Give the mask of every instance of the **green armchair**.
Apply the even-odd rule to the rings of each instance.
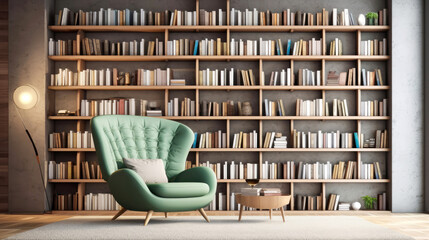
[[[177,122],[163,119],[137,116],[113,115],[94,117],[91,121],[91,127],[97,155],[103,178],[108,183],[111,193],[122,208],[112,219],[113,221],[127,210],[140,211],[146,211],[145,227],[154,212],[164,212],[166,218],[168,212],[190,211],[198,210],[208,223],[208,218],[203,209],[212,201],[216,193],[217,181],[215,175],[212,170],[206,167],[197,167],[185,170],[185,162],[194,138],[192,130],[186,126]],[[168,178],[168,183],[152,184],[146,184],[138,174],[124,165],[123,158],[151,159],[162,159],[164,163],[166,174]]]

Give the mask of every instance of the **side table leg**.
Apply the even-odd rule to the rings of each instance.
[[[269,215],[271,221],[272,218],[272,209],[269,209]]]
[[[283,206],[279,209],[281,210],[281,214],[283,219],[283,222],[285,222],[285,218],[284,213]]]
[[[239,217],[238,221],[241,221],[243,209],[243,207],[241,203],[240,206]]]

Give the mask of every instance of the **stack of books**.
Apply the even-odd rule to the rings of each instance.
[[[260,195],[263,196],[281,196],[281,192],[280,188],[263,188],[262,190],[261,188]]]
[[[262,189],[260,188],[241,188],[241,194],[244,196],[260,196],[261,192]]]
[[[350,209],[350,205],[352,204],[348,203],[339,203],[338,208],[339,211],[349,211]]]
[[[287,148],[287,136],[278,136],[277,138],[277,135],[274,141],[274,148]]]

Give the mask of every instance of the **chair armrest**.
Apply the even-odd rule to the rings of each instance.
[[[154,196],[148,188],[143,179],[134,171],[130,169],[123,168],[116,171],[112,173],[108,180],[109,187],[111,192],[115,198],[116,201],[122,206],[130,210],[139,210],[143,206],[150,208],[156,201],[157,196]]]
[[[202,182],[208,184],[210,189],[210,192],[214,191],[215,193],[217,186],[217,180],[213,170],[207,167],[195,167],[186,170],[178,174],[172,181],[173,182]]]

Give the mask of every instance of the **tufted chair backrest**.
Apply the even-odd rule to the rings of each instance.
[[[170,179],[184,170],[187,156],[194,139],[194,135],[191,129],[180,123],[164,119],[138,116],[117,115],[95,116],[91,121],[91,127],[95,146],[99,164],[102,172],[103,178],[107,181],[112,173],[118,169],[124,168],[123,158],[152,159],[162,159],[164,163],[167,176]]]

